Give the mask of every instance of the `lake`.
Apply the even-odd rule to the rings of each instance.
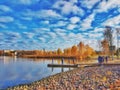
[[[47,59],[31,59],[21,58],[11,57],[1,56],[0,59],[0,89],[3,89],[8,87],[13,86],[20,84],[30,83],[34,81],[36,81],[54,74],[66,71],[73,69],[74,68],[53,68],[47,67],[47,64],[53,63],[60,64],[61,62],[61,60],[60,59],[56,60],[52,60],[54,61]],[[72,61],[68,59],[69,60],[65,60],[65,64],[71,63]]]

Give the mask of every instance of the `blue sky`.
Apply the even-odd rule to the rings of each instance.
[[[98,43],[97,45],[98,40],[102,40],[103,38],[102,34],[104,30],[106,25],[108,25],[114,28],[119,28],[120,24],[120,1],[118,0],[0,0],[0,49],[24,49],[29,50],[38,49],[42,49],[44,48],[48,50],[55,50],[60,47],[62,49],[76,45],[81,41],[91,46],[95,49],[98,49]]]

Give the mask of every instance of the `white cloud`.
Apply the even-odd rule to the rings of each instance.
[[[94,18],[95,14],[94,13],[90,15],[85,19],[84,18],[83,22],[81,22],[81,30],[84,30],[92,28],[91,27],[92,21],[94,21]]]
[[[64,1],[60,0],[62,1],[57,1],[53,6],[53,8],[60,9],[61,9],[61,8],[64,4],[65,3],[67,2],[65,1]]]
[[[32,39],[34,37],[34,33],[28,32],[23,32],[25,36],[26,35],[28,38]]]
[[[5,5],[0,5],[0,10],[5,11],[3,12],[8,12],[13,10],[9,7]]]
[[[52,38],[48,35],[46,34],[45,34],[42,36],[46,39]]]
[[[79,0],[70,0],[70,2],[74,4],[79,2],[77,1]]]
[[[23,13],[23,17],[27,17],[36,18],[43,18],[41,19],[45,18],[49,19],[54,18],[61,18],[62,16],[58,14],[58,13],[53,10],[49,9],[50,10],[46,10],[34,11],[27,9],[29,10],[27,10]]]
[[[97,12],[105,12],[109,10],[109,9],[116,8],[120,8],[120,1],[118,0],[107,0],[109,1],[103,0],[98,6]]]
[[[21,38],[21,37],[20,33],[16,32],[8,32],[8,35],[11,35],[15,37],[16,38]]]
[[[69,35],[68,36],[72,38],[76,36],[75,35],[74,33],[69,33]]]
[[[66,30],[65,29],[55,28],[54,31],[55,32],[57,37],[60,37],[64,39],[66,38]]]
[[[75,34],[75,33],[72,32],[70,33],[69,34],[62,37],[64,40],[64,45],[62,46],[65,46],[67,48],[72,46],[73,45],[77,45],[80,41],[84,40],[84,38],[82,34],[80,33]],[[71,45],[68,45],[69,44]]]
[[[60,10],[61,10],[61,13],[67,15],[71,13],[76,14],[78,14],[82,16],[84,13],[84,11],[76,5],[74,3],[78,1],[74,0],[76,1],[71,0],[70,2],[64,1],[57,1],[53,6],[53,8]]]
[[[45,34],[45,32],[49,32],[51,30],[48,28],[43,28],[45,27],[41,28],[34,28],[35,33],[36,33],[39,34],[37,33]]]
[[[11,44],[15,42],[21,38],[21,37],[20,33],[11,31],[10,30],[8,31],[3,32],[4,37],[3,35],[3,41],[4,43],[9,42],[7,43]]]
[[[114,26],[114,27],[118,25],[119,26],[118,24],[120,24],[120,15],[119,15],[117,16],[116,16],[112,18],[108,19],[104,22],[103,23],[102,25],[107,26]]]
[[[65,33],[67,31],[64,29],[56,28],[53,30],[57,33]]]
[[[84,39],[84,35],[81,33],[77,33],[75,36],[78,41],[83,40]]]
[[[88,9],[92,9],[95,4],[101,0],[83,0],[85,1],[80,1],[83,7],[87,7]]]
[[[44,17],[62,17],[54,11],[52,10],[42,10],[42,12],[41,10],[39,14],[42,14],[40,16],[44,15],[42,16]]]
[[[41,37],[38,38],[38,39],[43,42],[46,42],[46,39]]]
[[[57,33],[57,36],[58,34],[61,38],[65,39],[67,37],[66,33],[62,33],[64,32],[60,33]]]
[[[118,11],[119,14],[120,12],[120,8],[119,7],[117,11]]]
[[[103,32],[105,28],[99,28],[97,27],[93,29],[95,30],[91,31],[97,33],[99,32]]]
[[[0,39],[2,39],[4,35],[2,34],[4,33],[0,33]],[[1,42],[0,41],[0,43],[1,43]]]
[[[75,5],[73,6],[72,7],[72,12],[75,14],[82,16],[85,14],[83,9],[78,7],[79,6]]]
[[[57,25],[60,26],[64,26],[69,22],[62,21],[58,21]]]
[[[47,24],[51,23],[47,20],[42,22],[45,24]]]
[[[48,35],[53,38],[56,38],[56,33],[54,32],[48,32]]]
[[[11,0],[11,3],[14,4],[19,4],[30,5],[38,2],[40,0]]]
[[[77,26],[74,24],[69,24],[67,27],[68,30],[72,30]]]
[[[31,4],[32,2],[32,0],[18,0],[21,2],[19,3],[26,4]]]
[[[24,25],[20,23],[16,23],[17,27],[20,29],[27,29],[27,26]]]
[[[80,34],[75,34],[75,35],[72,41],[75,43],[73,44],[77,44],[81,41],[85,41],[85,38]]]
[[[55,28],[67,26],[66,25],[70,22],[66,21],[58,20],[60,21],[55,21],[57,22],[53,24],[49,24],[51,28],[52,27]]]
[[[71,16],[70,20],[72,24],[75,24],[79,22],[80,20],[80,18],[76,16],[72,17]]]
[[[103,33],[90,33],[88,34],[89,38],[93,38],[96,39],[102,37]]]
[[[7,26],[3,24],[0,23],[0,28],[7,28]]]
[[[9,22],[13,22],[14,20],[14,18],[9,16],[0,16],[0,22],[6,23]]]
[[[72,12],[73,5],[71,4],[73,3],[66,2],[65,3],[62,9],[62,13],[64,14],[68,14]]]
[[[42,31],[49,32],[51,30],[48,28],[39,28],[40,32]]]
[[[19,17],[24,20],[30,21],[31,19],[32,21],[32,17],[21,17],[23,16]]]

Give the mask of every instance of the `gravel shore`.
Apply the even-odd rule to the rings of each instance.
[[[120,90],[120,65],[116,65],[118,66],[99,66],[93,67],[79,68],[69,71],[61,73],[51,76],[50,76],[39,81],[34,82],[30,84],[16,86],[14,87],[8,88],[8,90]]]

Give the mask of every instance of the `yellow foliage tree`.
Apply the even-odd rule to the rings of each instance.
[[[71,55],[71,48],[67,48],[67,55]]]
[[[78,45],[78,51],[80,55],[83,55],[85,50],[85,46],[83,42],[80,42]]]
[[[91,57],[91,56],[94,52],[94,50],[88,45],[86,45],[85,48],[84,56],[87,57]]]
[[[60,55],[62,54],[62,50],[59,48],[58,47],[57,54]]]
[[[71,51],[72,56],[73,55],[77,55],[77,46],[73,45],[75,46],[72,46]]]

